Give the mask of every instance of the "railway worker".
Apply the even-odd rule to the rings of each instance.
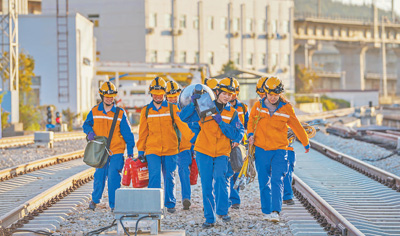
[[[190,166],[192,163],[192,153],[191,149],[192,145],[190,141],[184,137],[182,137],[179,147],[178,159],[177,163],[178,167],[178,172],[181,184],[182,199],[183,209],[188,211],[191,204],[191,196],[190,173]],[[168,81],[166,88],[166,98],[168,102],[177,105],[178,97],[181,91],[178,84],[173,81]]]
[[[107,178],[108,178],[108,185],[109,205],[112,211],[113,211],[115,204],[115,191],[120,188],[121,176],[120,174],[124,165],[124,158],[123,156],[126,144],[127,153],[129,158],[133,158],[133,149],[135,145],[134,136],[131,130],[131,127],[126,115],[125,111],[121,108],[111,141],[110,148],[112,154],[108,159],[104,167],[96,169],[94,176],[94,182],[92,195],[92,199],[89,205],[89,209],[95,210],[96,206],[100,202]],[[99,92],[102,102],[92,108],[87,117],[83,125],[83,129],[89,140],[93,140],[96,135],[108,137],[111,127],[114,115],[117,109],[115,99],[117,92],[115,85],[108,81],[103,83],[99,89]]]
[[[250,145],[255,145],[255,162],[258,175],[261,203],[262,211],[266,220],[274,222],[279,222],[279,213],[282,207],[283,189],[283,179],[288,170],[287,149],[288,145],[288,141],[287,137],[288,127],[292,129],[303,145],[307,154],[310,147],[308,137],[305,131],[295,115],[293,108],[283,95],[284,88],[281,80],[275,77],[269,77],[262,86],[266,92],[266,97],[256,102],[251,111],[249,119],[248,128],[249,141]]]
[[[164,204],[170,214],[176,211],[175,207],[176,203],[175,193],[175,178],[174,173],[177,167],[177,163],[179,143],[179,137],[178,128],[184,138],[190,139],[193,135],[187,124],[182,122],[177,114],[178,110],[177,106],[169,103],[164,99],[166,91],[166,81],[160,77],[156,77],[151,83],[149,87],[149,91],[153,100],[142,109],[140,119],[138,147],[138,158],[142,159],[146,158],[148,163],[149,173],[149,183],[148,188],[161,188],[161,170],[163,174],[164,184]]]
[[[238,96],[240,91],[240,85],[238,81],[234,78],[230,78],[232,79],[236,90],[234,95],[233,93],[231,100],[230,99],[230,104],[237,110],[239,118],[244,127],[245,131],[247,129],[248,115],[248,109],[247,105],[238,100]],[[239,209],[241,201],[240,203],[239,189],[234,189],[234,185],[239,173],[235,173],[232,169],[230,161],[229,160],[228,166],[228,170],[227,177],[230,184],[229,205],[234,209]],[[232,148],[238,146],[240,142],[244,143],[244,139],[240,140],[232,141]]]
[[[267,81],[267,77],[261,77],[258,81],[256,87],[256,93],[259,95],[260,99],[263,99],[266,95],[265,91],[263,87],[263,85],[265,81],[266,79]]]
[[[216,214],[224,222],[228,222],[232,219],[228,214],[229,207],[228,184],[226,177],[228,166],[228,160],[231,150],[231,140],[240,140],[243,138],[244,130],[243,126],[239,119],[236,110],[228,103],[235,92],[235,86],[229,78],[223,78],[220,82],[216,91],[216,99],[214,102],[217,108],[217,114],[208,117],[202,122],[198,116],[194,111],[194,100],[198,98],[195,93],[192,97],[192,103],[185,107],[180,114],[181,117],[184,122],[191,121],[198,121],[201,128],[195,143],[196,158],[201,178],[204,213],[205,221],[201,228],[210,228],[214,226],[216,219]]]

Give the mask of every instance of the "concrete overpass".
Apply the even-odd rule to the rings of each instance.
[[[382,95],[386,97],[387,93],[387,84],[386,67],[381,66],[386,64],[386,54],[392,52],[396,55],[397,79],[393,74],[389,76],[390,84],[396,86],[396,93],[400,95],[400,22],[391,22],[386,19],[378,21],[377,12],[375,9],[375,16],[373,20],[369,19],[343,19],[325,18],[308,15],[295,15],[294,28],[294,44],[296,64],[303,64],[307,67],[311,67],[313,54],[317,51],[321,49],[323,44],[328,43],[333,44],[339,53],[341,59],[340,68],[340,72],[330,73],[331,78],[340,78],[340,89],[364,90],[369,88],[366,85],[366,79],[377,81],[376,74],[380,74],[383,81]],[[368,57],[374,57],[375,62],[371,63],[373,70],[366,73],[366,60],[371,60],[365,56],[367,51],[369,52]]]

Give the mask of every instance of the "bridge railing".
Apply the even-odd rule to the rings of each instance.
[[[308,18],[320,19],[329,20],[345,21],[358,22],[369,23],[373,23],[373,19],[369,17],[357,17],[337,16],[322,16],[314,13],[302,12],[303,13],[298,12],[294,14],[295,18],[295,20],[300,20]]]

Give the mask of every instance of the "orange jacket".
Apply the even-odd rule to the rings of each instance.
[[[265,150],[275,150],[280,149],[287,150],[289,142],[287,138],[288,126],[293,130],[296,136],[305,148],[309,143],[307,134],[295,115],[293,108],[290,104],[280,101],[276,111],[271,115],[264,103],[264,99],[256,102],[252,108],[249,119],[248,128],[248,135],[250,138],[254,133],[254,144],[258,147],[262,148]],[[259,116],[260,118],[255,131],[255,123]]]
[[[233,117],[235,113],[235,109],[228,103],[225,107],[221,113],[222,121],[220,124],[217,124],[215,120],[211,117],[207,117],[203,124],[200,120],[199,123],[201,129],[197,137],[194,150],[202,153],[212,157],[226,156],[230,157],[231,147],[231,140],[240,140],[243,138],[244,130],[243,126],[240,121],[237,115]]]
[[[172,120],[170,112],[169,104],[167,101],[163,101],[158,111],[152,102],[143,108],[141,112],[139,131],[139,138],[137,146],[138,151],[144,151],[146,155],[153,154],[160,156],[178,155],[178,139],[172,124]],[[171,104],[173,107],[174,122],[177,124],[178,128],[182,134],[182,140],[190,140],[194,135],[185,122],[182,122],[177,114],[178,110],[177,105]],[[150,106],[148,116],[146,119],[146,107]]]
[[[124,153],[126,146],[128,155],[133,154],[133,148],[135,145],[134,137],[131,129],[130,124],[125,114],[125,111],[121,108],[120,112],[119,112],[112,139],[111,140],[110,149],[113,154],[119,154]],[[114,115],[116,111],[116,106],[114,105],[110,111],[106,113],[102,102],[92,108],[91,112],[88,115],[84,123],[83,128],[86,134],[92,131],[98,136],[104,136],[108,138]]]

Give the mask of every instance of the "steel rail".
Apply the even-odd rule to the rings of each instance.
[[[81,151],[77,151],[59,155],[54,156],[30,162],[16,166],[6,169],[0,170],[0,182],[17,176],[25,174],[29,172],[33,171],[49,166],[61,163],[67,161],[75,159],[82,158],[84,153],[84,150],[79,150]]]
[[[0,139],[0,149],[23,146],[31,144],[35,143],[34,142],[34,138],[33,134],[28,136],[7,137]],[[70,140],[82,139],[86,137],[86,135],[82,132],[70,132],[66,133],[55,133],[54,141],[57,142],[61,141]]]
[[[398,192],[400,192],[400,177],[381,169],[350,156],[333,149],[327,146],[317,142],[313,140],[309,140],[312,148],[331,158],[332,159],[337,161],[373,179]]]
[[[93,175],[95,171],[95,168],[89,168],[67,179],[20,205],[19,207],[15,208],[0,218],[0,232],[7,233],[12,233],[13,229],[20,227],[25,223],[41,212],[49,207],[56,202],[64,197],[69,193],[77,188],[83,184],[93,179]],[[6,228],[10,227],[10,229]]]
[[[352,236],[358,236],[365,235],[339,213],[323,199],[312,189],[306,184],[298,177],[293,173],[293,185],[292,185],[295,190],[295,194],[298,198],[305,206],[308,210],[318,221],[326,230],[332,233],[336,234]]]

